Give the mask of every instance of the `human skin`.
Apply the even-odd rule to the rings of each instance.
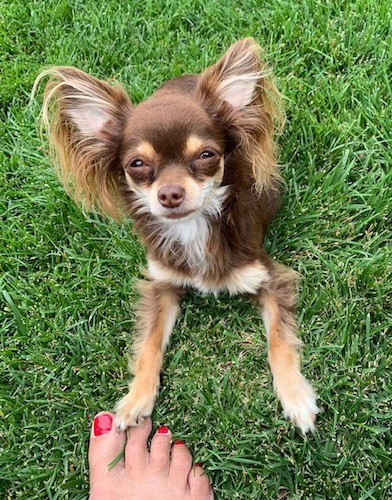
[[[102,412],[95,417],[91,431],[89,453],[90,477],[90,499],[95,500],[137,500],[169,500],[213,499],[213,493],[208,478],[200,464],[193,464],[191,454],[184,441],[176,441],[172,444],[172,433],[167,427],[162,426],[158,428],[151,440],[150,449],[148,449],[147,442],[152,430],[152,423],[150,418],[144,419],[140,426],[130,428],[127,432],[119,431],[113,423],[114,415],[108,412]],[[125,457],[109,471],[108,464],[125,449]]]

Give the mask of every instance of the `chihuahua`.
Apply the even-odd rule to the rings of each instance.
[[[299,350],[301,343],[297,336],[295,285],[295,273],[272,260],[265,252],[262,243],[267,226],[278,208],[280,177],[275,154],[274,133],[280,108],[279,96],[266,65],[261,61],[259,48],[253,39],[248,38],[233,44],[219,60],[200,74],[185,75],[166,82],[147,100],[134,107],[121,85],[99,80],[73,67],[54,67],[42,72],[38,79],[49,77],[44,96],[43,121],[49,131],[50,141],[59,165],[59,174],[67,191],[87,208],[115,217],[131,216],[147,251],[146,279],[140,283],[141,300],[138,309],[137,335],[131,367],[134,376],[127,395],[116,406],[116,422],[120,430],[135,425],[151,413],[159,387],[163,355],[178,314],[180,300],[189,286],[203,293],[226,291],[232,295],[244,293],[253,297],[263,317],[268,339],[268,358],[273,377],[273,385],[286,416],[305,433],[313,429],[317,410],[315,391],[300,371]]]

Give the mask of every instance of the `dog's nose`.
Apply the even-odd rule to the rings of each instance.
[[[160,188],[158,192],[158,199],[161,205],[166,208],[175,208],[181,205],[184,199],[185,195],[185,189],[178,185],[168,185]]]

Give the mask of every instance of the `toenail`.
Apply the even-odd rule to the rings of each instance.
[[[202,465],[201,463],[195,463],[195,465],[194,463],[195,467],[200,467],[201,469]]]
[[[168,434],[169,430],[168,427],[164,426],[160,426],[158,429],[157,433],[160,434]]]
[[[185,441],[183,440],[176,440],[174,443],[175,447],[177,445],[185,445]]]
[[[109,414],[101,414],[99,415],[98,415],[94,418],[93,433],[95,437],[100,436],[106,434],[111,430],[112,426],[113,417]]]

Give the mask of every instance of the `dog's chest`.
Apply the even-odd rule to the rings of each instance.
[[[217,266],[217,260],[225,258],[217,248],[215,256],[210,247],[210,240],[217,236],[213,234],[214,229],[205,217],[201,216],[190,220],[168,225],[163,227],[159,233],[157,242],[158,251],[155,257],[150,255],[148,261],[148,269],[150,277],[155,280],[180,287],[192,287],[205,294],[210,293],[216,294],[221,291],[227,291],[232,295],[243,293],[256,294],[263,284],[270,279],[268,271],[258,259],[250,263],[239,264],[234,268],[228,268],[222,262]],[[218,266],[222,270],[218,273],[214,272]]]
[[[219,280],[213,279],[209,275],[202,272],[190,276],[168,267],[153,259],[149,259],[148,264],[148,270],[151,278],[157,281],[184,288],[192,287],[204,294],[212,293],[216,295],[218,292],[227,291],[230,295],[234,295],[244,293],[255,294],[262,288],[263,284],[270,280],[269,272],[263,264],[257,260],[255,262],[233,269]]]
[[[208,222],[205,217],[201,216],[190,220],[182,222],[178,222],[162,227],[158,235],[158,251],[165,259],[174,263],[177,268],[183,266],[192,270],[207,270],[207,249],[210,236],[210,227]]]

